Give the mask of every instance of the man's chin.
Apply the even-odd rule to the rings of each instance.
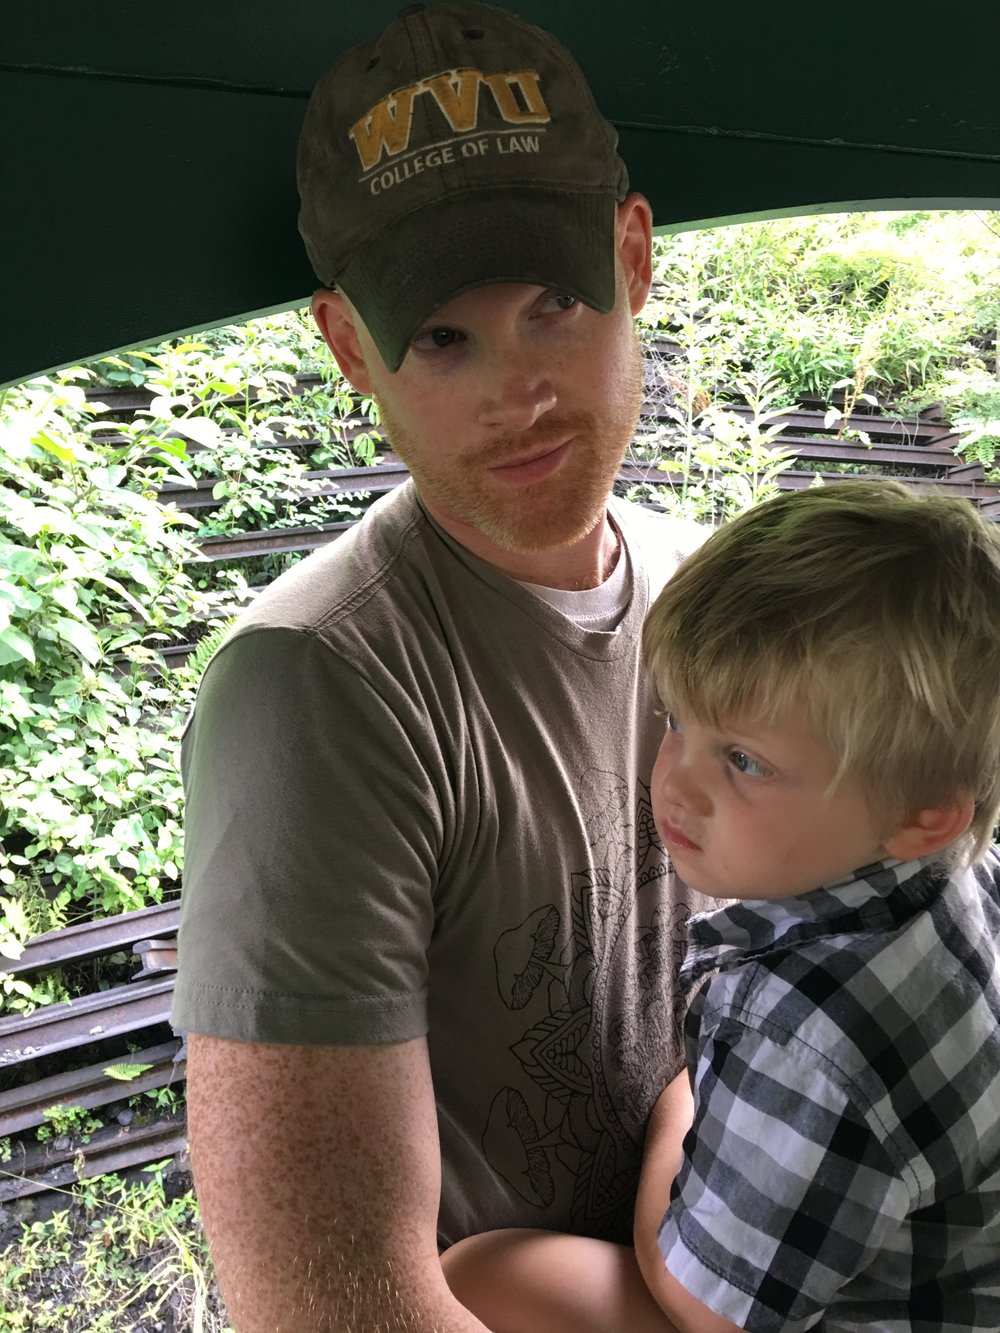
[[[585,539],[603,519],[606,511],[606,500],[602,498],[591,505],[582,513],[579,507],[560,506],[556,509],[546,506],[531,512],[530,506],[524,505],[520,511],[502,514],[481,512],[470,519],[471,525],[496,546],[511,554],[530,556],[539,555],[567,548]]]

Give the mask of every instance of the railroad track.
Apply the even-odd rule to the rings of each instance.
[[[176,965],[177,903],[172,903],[66,928],[31,940],[18,960],[5,960],[2,968],[21,975],[122,951],[132,952],[138,965],[131,982],[62,1003],[38,1008],[32,1014],[0,1018],[0,1077],[13,1084],[0,1090],[0,1140],[10,1141],[0,1165],[0,1204],[94,1176],[184,1153],[187,1144],[183,1115],[161,1116],[146,1124],[140,1116],[128,1126],[111,1124],[89,1135],[71,1134],[41,1143],[18,1137],[46,1122],[45,1110],[57,1106],[93,1110],[138,1094],[182,1086],[186,1076],[185,1046],[168,1022]],[[71,1060],[75,1050],[85,1062],[57,1073],[35,1076],[56,1054]],[[107,1074],[108,1067],[130,1064],[137,1072],[127,1080]],[[139,1037],[139,1048],[129,1051],[130,1039]]]

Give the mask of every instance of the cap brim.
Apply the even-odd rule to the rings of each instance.
[[[389,370],[398,371],[414,335],[432,312],[462,292],[490,283],[521,282],[557,289],[606,314],[615,304],[615,239],[616,199],[606,193],[576,193],[520,186],[459,192],[410,214],[369,241],[336,276],[336,282],[357,309]]]

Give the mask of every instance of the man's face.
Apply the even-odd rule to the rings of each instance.
[[[387,437],[412,474],[429,511],[447,531],[488,558],[492,547],[508,552],[533,553],[566,547],[592,531],[602,518],[607,497],[632,435],[641,402],[641,356],[624,288],[614,310],[605,316],[562,294],[536,286],[504,282],[466,292],[435,311],[415,337],[398,372],[389,373],[362,325],[358,331],[371,391],[378,403]]]
[[[355,310],[336,292],[320,291],[313,298],[313,312],[343,372],[358,390],[377,398],[388,439],[411,470],[426,507],[443,528],[476,554],[522,579],[545,570],[538,560],[547,553],[593,552],[606,535],[605,504],[636,423],[641,402],[641,355],[632,320],[645,303],[651,281],[651,215],[647,201],[634,193],[618,206],[615,225],[617,292],[615,308],[605,316],[556,291],[524,283],[498,282],[465,292],[436,310],[416,334],[397,373],[389,372]]]

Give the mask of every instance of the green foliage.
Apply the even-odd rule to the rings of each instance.
[[[147,1180],[128,1185],[116,1174],[85,1181],[66,1194],[68,1206],[45,1219],[25,1223],[19,1237],[8,1245],[0,1272],[0,1305],[3,1329],[28,1333],[127,1333],[162,1326],[158,1321],[196,1333],[232,1333],[217,1293],[196,1200],[190,1190],[171,1198],[164,1184],[164,1162],[146,1168]]]
[[[187,698],[159,667],[158,645],[177,636],[198,604],[183,563],[196,555],[185,517],[155,502],[154,487],[176,474],[176,461],[142,437],[109,446],[100,444],[101,407],[87,400],[74,371],[5,393],[0,434],[0,879],[6,893],[3,952],[32,934],[62,926],[70,908],[114,912],[161,899],[164,881],[176,879],[180,852],[179,787],[172,737]]]
[[[84,1143],[88,1142],[90,1134],[103,1126],[99,1118],[93,1116],[83,1107],[57,1105],[43,1110],[44,1123],[36,1128],[36,1137],[40,1141],[63,1135],[80,1135]]]
[[[740,512],[775,491],[777,477],[788,465],[792,454],[780,447],[781,428],[774,423],[787,399],[782,384],[764,368],[744,372],[744,336],[730,301],[717,299],[711,275],[713,251],[702,244],[699,233],[676,238],[669,267],[661,269],[656,296],[639,324],[647,344],[645,353],[647,399],[655,408],[655,426],[642,431],[630,458],[650,466],[649,480],[633,490],[632,499],[654,501],[670,512],[701,521],[719,522]],[[665,330],[679,350],[672,358],[661,353],[656,340]],[[669,482],[655,474],[671,473]]]
[[[947,406],[952,424],[961,434],[956,449],[969,460],[982,463],[990,476],[1000,480],[1000,378],[978,358],[965,365],[945,371],[937,387],[937,393]]]
[[[126,1082],[130,1082],[153,1067],[151,1064],[120,1062],[103,1068],[103,1073],[107,1077]]]
[[[959,212],[948,214],[848,214],[766,222],[658,239],[657,275],[668,287],[675,286],[696,257],[699,292],[719,313],[732,347],[735,370],[765,371],[782,385],[792,399],[811,394],[828,400],[837,381],[854,381],[863,366],[865,383],[884,397],[916,392],[933,383],[959,357],[968,341],[995,334],[1000,314],[1000,235],[990,216]]]
[[[148,1111],[152,1108],[159,1112],[172,1113],[178,1110],[183,1102],[183,1093],[177,1089],[169,1087],[161,1087],[129,1098],[129,1106],[144,1112]]]

